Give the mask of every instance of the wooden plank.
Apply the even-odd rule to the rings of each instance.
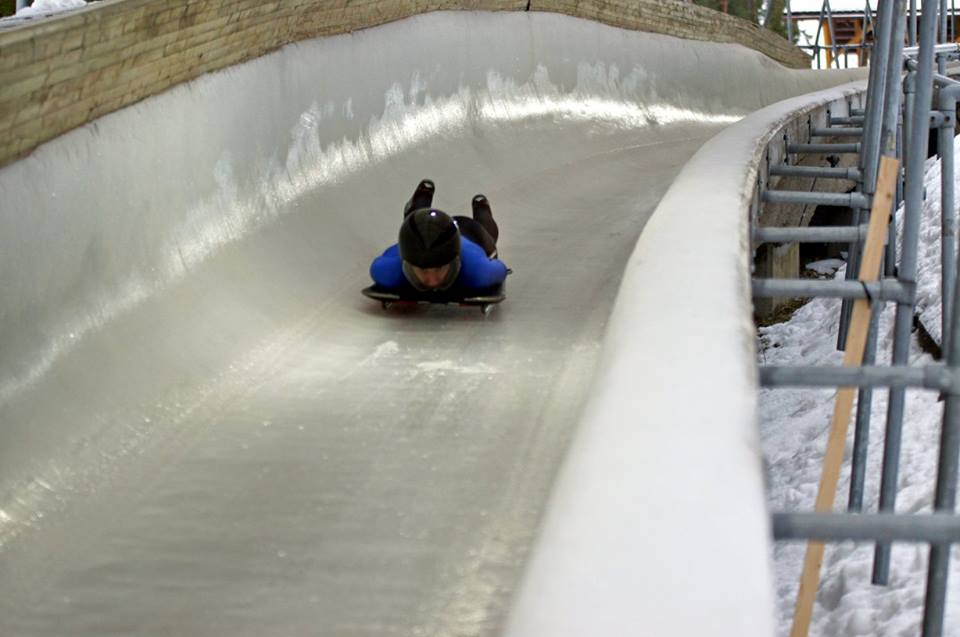
[[[891,213],[899,163],[895,158],[882,157],[858,280],[865,282],[878,280],[884,248],[884,242]],[[844,453],[852,408],[857,389],[848,387],[838,390],[815,507],[818,512],[832,512]],[[818,587],[824,552],[824,542],[809,542],[805,556],[790,637],[807,637]],[[855,367],[861,365],[865,348],[870,318],[869,299],[858,299],[854,304],[843,361],[844,366]]]

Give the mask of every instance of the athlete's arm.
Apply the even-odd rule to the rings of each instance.
[[[507,276],[507,266],[497,259],[488,258],[482,248],[465,238],[462,242],[462,253],[461,257],[463,264],[462,275],[465,286],[475,289],[485,288],[501,284]]]
[[[399,254],[398,246],[395,244],[383,252],[383,254],[375,259],[370,267],[370,275],[374,282],[381,287],[387,289],[396,289],[404,286],[406,282],[402,269],[402,261]]]

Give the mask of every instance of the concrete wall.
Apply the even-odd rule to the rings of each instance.
[[[856,182],[839,179],[817,179],[789,176],[771,176],[767,170],[772,165],[788,161],[792,164],[819,167],[834,166],[851,168],[857,166],[858,154],[836,154],[787,155],[785,144],[791,143],[828,142],[832,143],[847,142],[850,138],[829,138],[811,135],[812,129],[829,127],[829,116],[838,117],[848,115],[850,106],[864,108],[863,95],[858,95],[846,101],[842,100],[831,102],[789,122],[779,130],[777,138],[767,150],[768,159],[760,176],[761,183],[767,184],[770,190],[846,193],[854,189]],[[755,276],[763,278],[799,278],[802,271],[800,245],[796,243],[755,245]],[[808,227],[818,206],[762,202],[755,196],[756,217],[753,221],[756,227]],[[754,311],[756,316],[765,320],[770,318],[781,308],[799,300],[785,297],[754,298]]]
[[[786,65],[801,68],[809,65],[807,57],[780,37],[747,22],[697,6],[671,0],[530,0],[333,0],[103,0],[96,5],[60,16],[0,31],[0,166],[29,154],[38,145],[86,122],[208,72],[249,60],[291,42],[313,37],[348,32],[436,10],[526,10],[560,12],[617,26],[699,40],[739,43],[751,47]]]

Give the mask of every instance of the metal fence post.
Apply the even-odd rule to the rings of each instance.
[[[899,208],[903,200],[904,193],[903,172],[902,167],[898,181],[894,206],[888,230],[888,241],[884,267],[885,275],[889,277],[895,276],[897,271],[896,254],[897,225],[899,214]],[[896,134],[896,145],[895,156],[904,158],[904,129],[901,117],[898,122]],[[905,104],[901,104],[897,114],[899,119],[904,110]]]
[[[947,43],[947,13],[948,7],[947,0],[940,0],[940,18],[939,22],[940,24],[938,41],[941,43]],[[942,54],[937,56],[937,61],[938,73],[945,74],[946,70],[947,54]]]
[[[933,83],[933,53],[937,22],[937,3],[932,3],[930,9],[924,11],[921,17],[919,60],[912,117],[906,178],[906,203],[903,224],[903,251],[899,271],[900,281],[912,288],[916,280],[919,227],[923,194],[924,166],[927,146]],[[902,388],[890,388],[880,496],[880,511],[893,511],[896,497],[901,439],[906,391]],[[909,358],[911,330],[913,318],[913,298],[906,302],[897,302],[892,365],[905,365]],[[889,578],[890,543],[877,543],[872,581],[876,584],[886,584]]]
[[[883,114],[880,124],[875,152],[878,162],[880,154],[896,157],[900,107],[900,78],[902,66],[902,43],[905,24],[904,16],[905,0],[894,0],[883,4],[887,7],[878,14],[879,33],[871,63],[875,61],[883,65],[879,75],[884,75],[883,94]],[[853,454],[851,460],[851,480],[848,507],[851,511],[862,511],[869,433],[872,410],[872,400],[873,388],[860,388],[858,395]],[[879,318],[883,308],[883,303],[873,303],[871,307],[870,323],[863,364],[871,365],[875,362],[879,327]],[[885,260],[893,260],[895,256],[895,222],[892,213]],[[864,188],[868,187],[871,193],[875,191],[876,171],[864,180]],[[881,50],[887,51],[887,55],[882,57],[877,54]],[[896,199],[891,213],[895,212],[897,200]],[[866,161],[874,161],[869,156]]]
[[[912,126],[916,92],[917,73],[914,69],[907,72],[903,83],[904,107],[903,136],[904,142],[903,149],[903,155],[904,167],[909,163],[910,144],[909,142],[912,138]],[[904,183],[906,172],[904,168]]]
[[[786,0],[786,6],[787,22],[786,26],[788,42],[793,43],[793,32],[792,17],[791,4],[790,0]]]
[[[955,21],[957,17],[957,4],[956,0],[950,0],[950,41],[952,42],[957,39],[957,25]]]
[[[917,20],[917,0],[910,0],[910,12],[909,16],[910,28],[908,34],[908,45],[912,47],[917,45],[917,33],[918,29]]]
[[[829,0],[824,0],[824,6],[826,13],[827,22],[830,35],[830,50],[832,58],[831,63],[828,63],[828,67],[840,68],[839,60],[836,51],[835,41],[836,33],[834,26],[832,15],[832,10],[830,6]]]
[[[862,511],[868,447],[870,422],[872,403],[872,388],[866,387],[859,390],[858,397],[853,449],[851,459],[851,473],[848,506],[848,511],[855,512]],[[879,317],[885,305],[880,302],[871,303],[870,323],[862,366],[871,366],[875,364],[879,325]]]
[[[902,94],[906,98],[907,82],[901,83],[903,64],[903,40],[906,27],[905,0],[895,0],[893,14],[894,21],[890,45],[890,55],[887,67],[888,76],[886,88],[887,94],[887,109],[884,120],[882,134],[881,153],[901,158],[901,177],[898,181],[894,205],[888,230],[888,241],[884,267],[886,276],[894,276],[897,270],[896,259],[896,246],[898,215],[898,208],[903,199],[903,174],[904,132],[906,100],[901,101]],[[909,82],[912,96],[913,80]]]
[[[950,0],[950,41],[952,42],[957,39],[957,26],[956,22],[957,14],[957,4],[956,0]]]
[[[934,511],[953,513],[955,509],[958,472],[958,456],[960,452],[960,397],[955,390],[947,392],[946,396],[940,442],[937,482],[934,501]],[[951,544],[932,543],[930,552],[923,623],[923,637],[938,637],[942,636]],[[946,352],[948,369],[955,371],[960,367],[960,340],[957,336],[960,329],[960,310],[957,306],[960,294],[955,288],[952,296],[950,348]],[[954,286],[960,281],[955,275]]]
[[[940,0],[940,21],[939,42],[944,43],[948,42],[947,36],[948,32],[948,0]]]
[[[956,275],[957,225],[955,209],[955,191],[954,133],[957,98],[960,93],[960,85],[954,85],[940,89],[938,109],[945,115],[943,124],[938,128],[938,144],[941,160],[941,266],[942,315],[941,320],[942,341],[941,346],[943,352],[949,351],[952,325],[951,315],[953,306],[954,282]]]
[[[893,28],[893,1],[880,3],[877,23],[879,31],[871,57],[868,82],[867,100],[859,165],[863,177],[859,186],[862,193],[870,195],[874,192],[880,152],[880,141],[887,98],[886,84],[888,80],[887,63],[890,56],[891,35]],[[840,350],[845,349],[847,333],[852,305],[850,301],[844,301],[841,305],[841,313],[836,347]],[[845,276],[847,280],[854,280],[858,274],[860,242],[851,242],[848,247],[848,262]],[[859,208],[853,211],[855,225],[863,224],[863,210]]]

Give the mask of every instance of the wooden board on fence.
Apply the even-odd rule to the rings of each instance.
[[[882,157],[859,274],[859,281],[870,282],[878,279],[898,175],[899,161],[889,157]],[[833,508],[856,389],[849,387],[838,390],[815,507],[816,512],[830,512]],[[790,637],[807,637],[818,587],[825,546],[822,542],[809,542],[807,546]],[[870,305],[868,299],[857,299],[854,304],[847,337],[843,365],[854,367],[862,364],[870,319]]]

